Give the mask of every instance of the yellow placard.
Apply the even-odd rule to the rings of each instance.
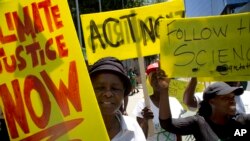
[[[170,82],[169,91],[169,95],[176,98],[177,100],[178,98],[178,100],[184,108],[184,109],[188,109],[186,105],[185,105],[183,101],[183,97],[186,87],[187,89],[188,83],[189,82],[178,80],[172,79]],[[200,83],[198,83],[196,87],[195,92],[202,92],[204,89],[204,85],[203,85]]]
[[[165,19],[160,22],[161,52],[161,67],[165,70],[169,77],[204,77],[239,76],[250,75],[250,13],[246,13],[242,14],[236,14],[220,16],[203,17],[199,18],[175,19]]]
[[[63,141],[70,140],[99,141],[109,141],[106,131],[90,80],[81,50],[67,2],[66,0],[8,0],[0,1],[0,92],[0,104],[2,108],[8,129],[9,135],[11,140],[25,140],[29,141],[48,140],[59,140]]]
[[[141,7],[128,9],[105,12],[90,14],[85,14],[81,15],[81,20],[83,29],[85,45],[87,53],[87,57],[90,64],[92,64],[99,59],[104,57],[111,56],[115,57],[121,60],[139,57],[137,50],[140,49],[140,55],[145,56],[159,54],[160,49],[159,36],[159,20],[164,19],[176,17],[183,17],[184,13],[184,5],[183,0],[169,0],[171,1]]]

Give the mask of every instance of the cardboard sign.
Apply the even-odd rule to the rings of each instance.
[[[163,20],[160,22],[161,58],[162,69],[165,70],[169,77],[210,77],[239,76],[250,75],[250,13],[246,13],[242,14],[236,14],[221,16],[195,18]]]
[[[183,0],[170,0],[170,1],[152,5],[135,8],[105,12],[91,14],[87,14],[81,15],[82,24],[87,55],[88,60],[91,65],[99,59],[104,57],[111,56],[115,57],[121,60],[127,59],[134,58],[138,57],[138,51],[140,48],[141,56],[146,56],[150,55],[159,54],[160,49],[159,34],[159,19],[166,19],[176,17],[183,17],[184,13],[184,5]]]
[[[36,141],[41,140],[83,140],[87,141],[94,140],[109,140],[98,106],[84,60],[68,6],[67,0],[26,0],[24,1],[20,0],[14,1],[6,0],[0,2],[0,97],[0,102],[4,115],[8,129],[9,135],[11,140],[32,140]]]
[[[183,100],[183,96],[186,89],[188,85],[188,82],[186,81],[172,79],[170,82],[169,91],[169,95],[176,98],[177,100],[178,98],[178,100],[184,108],[184,109],[188,109],[186,105],[187,104],[184,104]],[[204,89],[205,88],[203,84],[202,83],[198,83],[196,87],[195,92],[202,92]]]

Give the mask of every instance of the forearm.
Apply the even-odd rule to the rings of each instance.
[[[144,134],[147,139],[148,131],[148,120],[145,120],[147,119],[137,117],[137,120],[144,133]]]
[[[159,119],[161,127],[166,130],[169,123],[171,124],[172,117],[171,114],[170,106],[169,101],[169,96],[168,92],[169,88],[170,80],[165,74],[164,71],[159,71],[158,76],[158,80],[160,96],[159,105]],[[170,121],[171,122],[166,122],[166,121]]]
[[[166,90],[162,90],[160,94],[159,110],[159,118],[163,120],[171,118],[171,113],[170,109],[169,100],[168,89],[164,89]]]
[[[189,107],[197,108],[197,101],[194,95],[197,83],[197,78],[191,78],[191,79],[184,93],[183,100],[184,103]]]

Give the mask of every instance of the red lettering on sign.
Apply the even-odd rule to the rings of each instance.
[[[11,96],[11,94],[7,87],[7,85],[5,84],[0,85],[0,94],[3,102],[4,108],[4,112],[6,117],[7,125],[8,123],[9,132],[12,138],[16,138],[19,137],[16,125],[17,123],[21,129],[25,133],[29,133],[29,130],[26,116],[24,108],[24,104],[22,100],[21,92],[18,80],[16,79],[12,81],[12,85],[14,93],[14,96],[15,102]]]
[[[41,140],[45,138],[47,138],[46,140],[50,141],[54,141],[58,139],[60,137],[68,132],[72,129],[74,128],[82,122],[83,122],[84,119],[82,118],[78,118],[80,119],[75,119],[68,121],[66,121],[62,123],[60,123],[49,128],[45,130],[39,132],[26,138],[21,140],[22,141],[36,141]]]
[[[3,13],[5,14],[5,18],[6,24],[5,26],[1,25],[0,28],[0,43],[4,44],[17,41],[22,42],[27,41],[26,36],[31,36],[32,39],[35,39],[37,34],[44,31],[47,27],[49,31],[49,32],[53,32],[54,30],[54,25],[56,29],[59,29],[63,27],[63,23],[61,18],[59,6],[57,5],[52,5],[51,0],[43,0],[45,1],[31,3],[31,5],[22,7],[17,11]],[[42,17],[45,17],[44,21],[43,21]],[[46,25],[47,22],[47,26]]]
[[[63,24],[62,21],[58,18],[60,18],[60,14],[59,11],[60,13],[59,8],[56,4],[56,6],[51,7],[51,11],[53,18],[55,24],[57,29],[61,28],[62,26],[63,28]]]
[[[59,90],[56,86],[46,72],[44,71],[41,72],[41,75],[44,81],[48,88],[55,98],[64,116],[66,116],[70,115],[70,111],[68,103],[67,99],[68,100],[69,100],[76,110],[78,112],[82,111],[80,96],[79,91],[78,77],[76,67],[76,63],[71,61],[68,76],[68,89],[62,81],[60,81],[59,88]]]
[[[43,31],[44,29],[44,28],[41,17],[39,11],[39,10],[36,3],[32,3],[32,11],[33,15],[34,23],[35,32],[38,33]]]
[[[0,95],[3,105],[7,123],[12,140],[19,137],[19,134],[17,130],[17,124],[26,135],[30,132],[26,115],[29,114],[31,118],[35,125],[39,128],[44,129],[48,126],[51,115],[52,106],[56,106],[56,104],[52,105],[47,88],[55,99],[64,117],[71,115],[68,101],[70,102],[77,112],[81,112],[82,108],[79,88],[78,75],[77,69],[75,60],[69,63],[68,80],[68,85],[67,87],[61,79],[59,83],[59,89],[45,70],[39,73],[43,79],[39,79],[39,77],[32,75],[25,76],[23,89],[20,89],[20,85],[18,80],[16,79],[11,82],[14,95],[14,97],[6,84],[0,85]],[[70,129],[65,128],[63,123],[61,123],[63,127],[57,128],[53,128],[53,133],[50,133],[49,129],[44,130],[45,133],[41,133],[43,137],[47,136],[51,136],[51,139],[59,137]],[[36,115],[35,108],[32,104],[31,94],[37,94],[41,101],[42,111],[42,115]],[[25,105],[28,108],[25,111]],[[69,126],[71,126],[71,122]]]
[[[59,53],[59,54],[60,57],[64,57],[68,56],[68,49],[64,47],[66,47],[66,46],[65,42],[62,42],[64,38],[64,36],[62,35],[60,35],[56,37],[56,41]]]
[[[51,112],[51,103],[49,99],[48,92],[47,94],[46,89],[42,83],[37,77],[30,75],[26,77],[24,84],[24,99],[28,110],[32,119],[38,128],[45,128],[47,125],[48,124]],[[39,94],[41,101],[42,104],[41,105],[43,109],[42,115],[39,118],[36,114],[34,109],[32,105],[31,95],[31,91],[35,91],[34,90]]]
[[[15,57],[16,56],[12,55],[10,57],[12,64],[8,64],[7,57],[4,57],[3,60],[5,67],[6,71],[10,73],[15,71],[16,67],[16,62]]]
[[[37,52],[40,48],[40,44],[37,42],[35,42],[31,44],[26,46],[27,54],[30,54],[32,59],[31,58],[32,62],[33,67],[37,66],[39,64],[38,61],[38,56]]]
[[[52,60],[56,59],[56,52],[55,51],[50,49],[51,46],[52,48],[53,43],[53,39],[51,38],[49,39],[48,39],[47,43],[46,41],[45,50],[46,54],[48,59]]]
[[[16,57],[19,62],[18,67],[20,71],[24,69],[26,67],[26,63],[25,59],[21,56],[21,54],[24,50],[23,45],[22,47],[21,45],[17,47],[16,50]]]
[[[39,3],[38,6],[39,8],[43,8],[44,10],[45,17],[47,22],[48,27],[50,32],[53,32],[52,22],[49,10],[49,7],[51,4],[50,0],[46,0],[44,1]]]
[[[36,36],[33,26],[29,13],[28,8],[27,6],[23,8],[24,18],[24,25],[22,22],[20,18],[17,13],[18,12],[13,12],[14,23],[15,23],[16,28],[18,37],[20,42],[22,42],[26,40],[25,35],[25,34],[27,35],[31,35],[33,39],[34,38],[36,37]]]

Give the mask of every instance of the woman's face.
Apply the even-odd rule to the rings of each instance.
[[[116,113],[119,109],[122,104],[124,97],[124,86],[119,76],[116,75],[111,73],[105,72],[97,74],[95,76],[91,78],[93,86],[98,103],[101,111],[103,115],[111,115]]]
[[[214,98],[210,100],[210,104],[212,105],[213,110],[227,116],[231,116],[235,115],[236,111],[236,109],[235,94],[233,93],[229,93],[231,94],[223,95],[218,95],[214,97]]]

